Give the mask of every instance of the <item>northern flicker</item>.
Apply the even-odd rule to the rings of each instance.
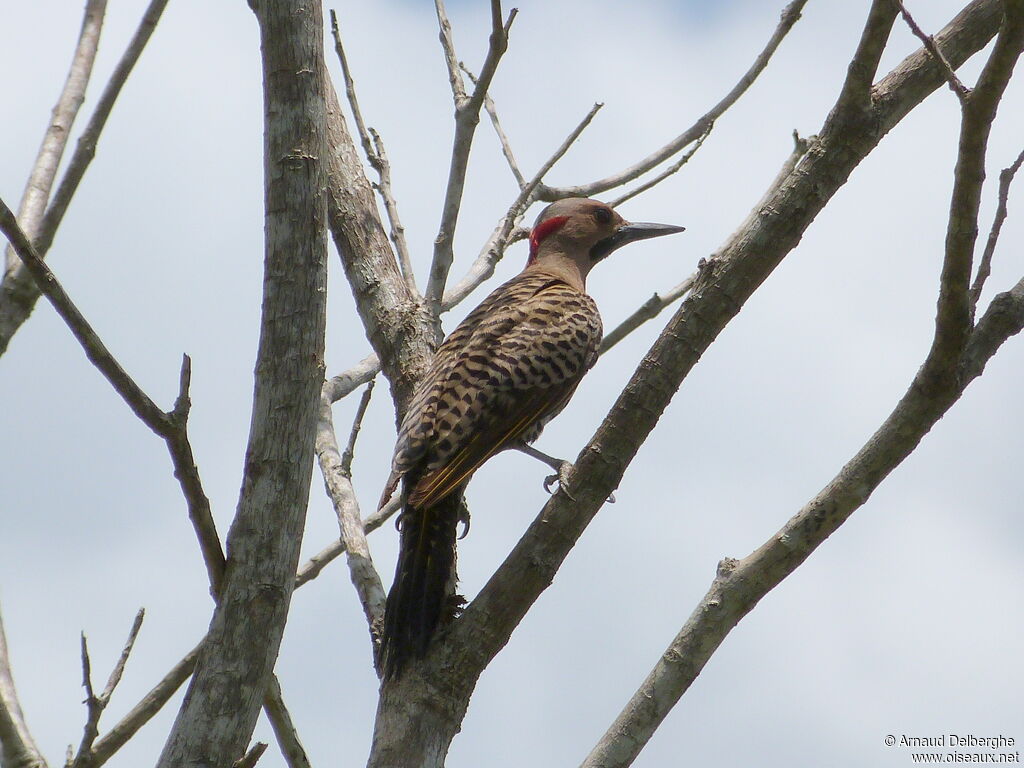
[[[585,291],[585,280],[592,267],[620,247],[634,241],[682,231],[682,226],[628,222],[607,205],[592,199],[573,198],[558,201],[544,208],[531,232],[529,257],[524,271],[492,292],[441,344],[430,369],[419,384],[400,426],[391,474],[381,505],[402,480],[404,508],[399,520],[401,542],[395,578],[387,600],[378,664],[385,678],[400,674],[409,658],[423,656],[454,592],[456,531],[463,492],[473,473],[493,454],[509,448],[522,448],[537,439],[546,423],[565,407],[585,373],[595,364],[603,329],[595,302]]]

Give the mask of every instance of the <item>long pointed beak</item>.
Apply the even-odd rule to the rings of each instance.
[[[653,237],[682,232],[686,228],[681,226],[653,223],[627,223],[619,228],[616,235],[624,238],[623,244]]]
[[[596,243],[591,250],[590,255],[594,261],[600,260],[624,245],[641,240],[685,231],[685,227],[665,224],[636,222],[623,224],[614,234]]]

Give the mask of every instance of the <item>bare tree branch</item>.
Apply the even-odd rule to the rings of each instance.
[[[373,186],[383,199],[390,226],[390,237],[395,246],[403,276],[412,297],[417,300],[421,297],[415,281],[415,275],[405,235],[405,230],[399,216],[397,202],[394,197],[391,181],[391,166],[382,140],[378,132],[374,128],[369,128],[374,143],[375,153],[379,163],[379,183]]]
[[[415,282],[415,277],[408,248],[391,185],[390,165],[380,135],[373,129],[366,129],[358,103],[354,82],[343,47],[335,11],[331,9],[330,14],[332,35],[335,43],[335,50],[342,68],[347,96],[363,149],[369,163],[378,172],[379,184],[373,186],[381,196],[391,227],[391,239],[395,247],[404,280],[411,295],[418,299],[420,295]]]
[[[988,308],[973,330],[963,356],[961,367],[961,377],[965,384],[982,374],[987,362],[995,353],[1004,341],[1024,329],[1024,277],[1013,288],[994,297]]]
[[[13,214],[4,201],[0,200],[0,229],[7,238],[22,261],[25,268],[40,290],[44,293],[80,343],[89,359],[107,379],[136,415],[160,435],[169,428],[169,418],[141,389],[114,358],[90,325],[65,292],[50,269],[19,226]]]
[[[98,698],[105,703],[109,701],[114,691],[122,678],[125,667],[142,625],[145,614],[144,608],[140,608],[133,621],[127,640],[102,692]]]
[[[371,354],[351,368],[325,382],[323,390],[323,396],[333,403],[342,399],[360,386],[369,382],[380,372],[379,360],[376,354]]]
[[[0,227],[25,265],[28,272],[65,322],[83,348],[88,358],[109,382],[140,420],[165,440],[178,478],[188,505],[190,517],[203,545],[204,558],[213,586],[217,588],[224,563],[207,497],[203,491],[187,434],[187,421],[189,409],[188,392],[191,368],[188,356],[184,356],[181,370],[179,394],[174,409],[169,413],[164,413],[123,369],[63,289],[53,273],[21,230],[9,208],[0,199]],[[215,549],[209,544],[218,541]]]
[[[106,762],[159,711],[189,677],[194,668],[203,644],[202,641],[170,670],[144,698],[137,704],[106,734],[97,740],[92,749],[92,765],[98,767]]]
[[[960,80],[951,66],[935,43],[933,38],[922,30],[900,0],[893,0],[900,14],[914,35],[920,39],[924,46],[940,65],[944,76],[952,91],[962,101],[969,96],[970,90]]]
[[[358,407],[348,445],[342,456],[336,439],[330,403],[326,398],[321,398],[320,415],[317,427],[315,448],[327,492],[337,515],[341,536],[344,543],[352,582],[355,587],[368,622],[372,641],[377,643],[377,629],[383,619],[385,594],[380,578],[372,561],[351,478],[351,464],[355,441],[372,392],[372,381],[368,386]]]
[[[991,273],[991,264],[1002,227],[1008,213],[1008,201],[1009,189],[1016,174],[1024,162],[1024,151],[1022,151],[1011,165],[1001,171],[999,178],[998,200],[997,207],[974,282],[971,286],[969,304],[972,323],[984,285]]]
[[[660,312],[681,298],[689,291],[696,281],[699,272],[694,272],[679,284],[663,294],[656,293],[618,326],[603,338],[599,354],[604,354],[643,324],[657,316]]]
[[[304,564],[299,568],[296,577],[296,588],[317,577],[328,564],[346,551],[344,540],[338,539],[330,544],[314,555]],[[396,494],[384,507],[368,515],[363,521],[363,533],[368,534],[378,528],[398,511],[401,505],[400,496]]]
[[[454,51],[451,47],[450,26],[446,22],[442,0],[435,0],[439,22],[442,29],[442,40],[455,96],[455,119],[456,125],[448,180],[438,234],[435,240],[434,253],[425,295],[426,300],[436,307],[435,312],[439,314],[448,274],[453,260],[454,233],[461,204],[470,150],[484,99],[501,58],[508,46],[508,33],[517,13],[517,9],[512,9],[506,22],[502,25],[500,0],[491,0],[492,29],[489,41],[489,49],[472,94],[469,98],[459,98],[461,79]]]
[[[85,633],[81,633],[81,652],[83,672],[83,686],[86,690],[87,718],[79,748],[72,760],[70,755],[67,764],[69,768],[91,768],[95,765],[92,751],[93,745],[98,735],[99,720],[120,680],[144,619],[144,609],[140,609],[135,617],[127,639],[119,658],[110,675],[107,684],[99,696],[95,695],[91,678],[91,666]]]
[[[549,187],[541,184],[535,199],[550,202],[568,197],[592,197],[633,180],[665,161],[702,136],[715,121],[740,98],[765,68],[781,42],[800,17],[807,0],[794,0],[783,9],[779,23],[765,47],[757,56],[751,66],[728,94],[686,130],[671,141],[638,162],[613,175],[589,183],[567,187]]]
[[[442,0],[435,0],[435,9],[439,25],[439,39],[441,43],[455,105],[458,107],[468,99],[459,69],[458,57],[455,51],[451,26]]]
[[[734,626],[772,589],[791,573],[868,498],[881,481],[912,452],[921,439],[959,398],[971,379],[966,377],[950,392],[929,394],[915,382],[880,429],[828,485],[767,542],[742,560],[722,559],[710,589],[629,702],[582,765],[582,768],[617,768],[630,765],[673,706],[685,692]],[[1013,306],[1012,319],[973,362],[981,367],[1008,337],[1024,328],[1024,280],[1005,303]]]
[[[677,172],[686,164],[701,147],[713,129],[714,122],[708,124],[707,130],[698,138],[689,151],[685,153],[674,163],[652,178],[608,203],[610,207],[615,208],[632,198],[652,188]]]
[[[98,140],[122,87],[142,52],[161,16],[168,0],[152,0],[144,15],[134,36],[114,71],[98,102],[95,110],[78,142],[70,163],[37,231],[31,239],[40,255],[46,255],[69,204],[95,153]],[[11,338],[29,316],[39,295],[38,287],[22,267],[15,265],[5,275],[0,288],[0,355],[5,351]]]
[[[47,764],[31,735],[19,702],[14,682],[2,616],[0,614],[0,763],[6,768],[47,768]]]
[[[179,482],[188,507],[189,517],[197,536],[211,587],[211,594],[217,595],[221,587],[226,562],[208,498],[205,493],[194,458],[188,434],[188,421],[191,405],[189,394],[191,378],[191,358],[187,355],[183,355],[179,381],[179,392],[172,411],[168,414],[172,427],[164,436],[171,456],[175,475]]]
[[[108,760],[144,725],[158,712],[191,675],[205,638],[179,661],[129,713],[105,735],[96,742],[92,753],[95,766],[100,766]],[[295,580],[295,590],[317,577],[328,564],[345,552],[344,542],[339,539],[323,549],[298,569]],[[290,725],[290,716],[281,720],[274,713],[279,707],[280,698],[274,699],[274,692],[281,690],[274,677],[271,681],[263,704],[276,734],[278,730],[295,732]],[[396,513],[400,506],[397,495],[388,505],[366,517],[363,523],[363,531],[367,534],[375,530]],[[0,695],[4,692],[3,668],[6,646],[0,641]],[[297,752],[293,745],[289,746],[281,745],[284,754]],[[4,727],[3,710],[0,708],[0,728]],[[30,763],[25,767],[38,768]]]
[[[106,7],[106,0],[88,0],[79,37],[67,78],[50,120],[22,198],[17,217],[19,224],[31,240],[37,235],[55,177],[75,119],[83,102],[98,48]],[[11,248],[7,248],[5,273],[20,266],[20,260]]]

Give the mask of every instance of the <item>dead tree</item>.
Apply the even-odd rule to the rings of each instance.
[[[115,358],[44,261],[120,90],[166,5],[154,0],[102,96],[55,192],[60,158],[91,70],[105,8],[104,0],[89,0],[74,62],[17,215],[0,204],[0,227],[11,244],[0,294],[0,354],[45,295],[96,367],[139,419],[165,442],[203,556],[215,605],[207,635],[127,715],[101,735],[99,720],[123,672],[143,618],[139,615],[105,689],[95,694],[85,637],[82,658],[87,715],[81,743],[67,763],[77,768],[104,764],[190,679],[188,692],[158,765],[254,765],[266,745],[249,744],[260,708],[266,711],[288,766],[309,766],[274,671],[292,594],[344,552],[372,644],[377,642],[385,591],[366,538],[394,512],[390,507],[362,516],[352,478],[352,454],[374,379],[383,373],[399,420],[441,336],[441,318],[491,277],[508,247],[527,235],[522,222],[533,204],[571,197],[617,194],[614,206],[673,176],[711,136],[716,122],[754,82],[800,17],[806,0],[789,2],[767,44],[729,93],[665,145],[606,178],[558,188],[546,178],[601,108],[594,107],[531,176],[521,171],[488,90],[512,40],[516,15],[492,0],[489,46],[476,75],[461,64],[443,2],[436,0],[436,12],[455,112],[450,168],[426,281],[419,284],[401,220],[383,140],[364,120],[334,14],[331,26],[350,117],[346,117],[325,66],[321,4],[251,1],[261,34],[265,107],[265,278],[251,427],[238,509],[222,545],[189,440],[191,360],[184,357],[176,400],[167,411],[157,405]],[[931,348],[900,401],[863,447],[765,543],[745,557],[720,561],[713,583],[636,693],[582,763],[589,768],[629,766],[735,625],[849,518],[954,404],[1006,340],[1024,328],[1024,278],[979,307],[1006,212],[1010,185],[1024,154],[1000,174],[998,212],[980,256],[976,257],[988,138],[1024,42],[1024,1],[972,0],[933,37],[923,32],[898,0],[873,0],[844,81],[815,136],[800,139],[757,205],[715,252],[679,275],[680,284],[652,298],[605,338],[605,350],[670,306],[676,310],[601,424],[579,452],[565,487],[553,494],[484,587],[405,675],[382,682],[369,766],[441,766],[462,723],[480,675],[504,646],[616,487],[687,375],[883,137],[933,92],[948,85],[961,109],[961,124]],[[470,265],[453,282],[454,238],[464,197],[471,148],[485,111],[494,127],[519,190]],[[324,381],[327,233],[334,240],[371,353],[353,367]],[[4,637],[0,630],[0,740],[3,768],[46,765],[19,705]],[[303,566],[298,561],[314,454],[338,519],[340,537]],[[885,73],[878,68],[894,26],[904,22],[921,40],[921,48]],[[331,405],[367,385],[344,451],[336,435]],[[960,66],[994,40],[976,83],[967,86],[957,74]],[[359,489],[364,500],[380,489]]]

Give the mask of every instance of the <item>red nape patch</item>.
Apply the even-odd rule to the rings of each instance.
[[[535,259],[540,245],[543,240],[563,226],[568,220],[569,216],[555,216],[544,221],[533,229],[530,236],[530,251],[528,260],[528,264],[532,263]]]

